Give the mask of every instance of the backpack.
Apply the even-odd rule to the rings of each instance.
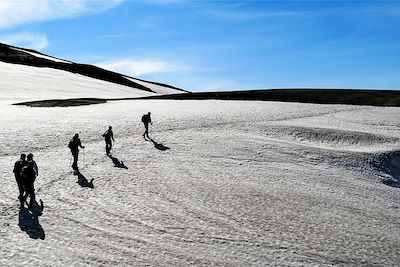
[[[26,163],[21,160],[19,160],[19,162],[18,160],[14,166],[14,168],[13,172],[18,175],[21,175],[22,174],[22,170],[25,164]]]
[[[72,139],[69,141],[68,148],[72,149],[74,146],[74,140]]]
[[[143,115],[141,119],[142,122],[144,123],[146,119],[145,116],[147,115]]]
[[[24,166],[23,165],[21,173],[22,177],[27,178],[31,178],[34,174],[35,176],[35,169],[34,171],[33,166],[32,164],[28,164]]]

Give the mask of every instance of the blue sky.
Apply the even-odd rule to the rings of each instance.
[[[212,91],[275,88],[351,88],[400,89],[400,1],[208,1],[152,0],[145,1],[121,0],[94,1],[80,0],[59,1],[43,0],[0,0],[0,42],[34,49],[50,55],[76,62],[96,65],[140,78],[169,84],[192,91]]]

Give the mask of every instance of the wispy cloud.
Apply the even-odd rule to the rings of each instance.
[[[214,9],[213,9],[208,9],[201,12],[206,15],[222,19],[238,21],[244,21],[264,19],[268,18],[288,16],[293,16],[304,15],[309,12],[299,11],[300,12],[294,11],[273,11],[253,12],[241,10]]]
[[[94,64],[103,68],[128,75],[135,76],[140,76],[145,74],[156,73],[169,72],[186,71],[190,68],[183,66],[185,65],[159,60],[145,60],[123,59],[118,60],[114,60],[101,62]]]
[[[208,77],[192,76],[190,77],[181,77],[179,82],[182,84],[181,86],[197,92],[214,91],[223,91],[238,90],[243,89],[240,84],[236,81],[231,79],[227,79],[214,77]]]
[[[143,1],[147,3],[158,4],[163,4],[161,5],[170,4],[174,4],[182,2],[184,2],[184,0],[145,0],[147,1]]]
[[[12,45],[30,48],[31,49],[41,50],[46,48],[49,46],[49,42],[46,35],[44,34],[38,33],[24,32],[22,33],[12,34],[1,36],[0,37],[0,42],[5,43]]]
[[[201,82],[193,86],[198,91],[219,91],[238,90],[239,85],[238,84],[238,83],[232,80],[226,80],[222,79],[218,80],[214,80]]]
[[[354,12],[367,15],[376,14],[387,16],[394,16],[398,17],[400,14],[400,5],[398,1],[395,1],[391,2],[386,2],[385,5],[378,5],[380,6],[373,5],[367,6],[363,8],[353,11],[354,14]]]
[[[66,0],[44,0],[26,1],[2,0],[0,3],[0,28],[9,28],[26,23],[32,22],[45,21],[63,18],[69,18],[87,14],[94,14],[103,12],[120,4],[123,0],[98,0],[94,1],[88,0],[76,0],[72,1]]]

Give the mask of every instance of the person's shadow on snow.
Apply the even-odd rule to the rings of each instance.
[[[122,160],[121,161],[117,158],[112,156],[111,154],[109,157],[112,161],[115,167],[120,168],[128,169],[127,165],[126,167]]]
[[[43,213],[44,208],[44,204],[42,200],[40,198],[40,204],[35,200],[33,201],[33,205],[27,209],[31,212],[32,215],[37,217],[42,215]]]
[[[44,240],[45,238],[45,233],[42,227],[39,222],[38,216],[36,216],[30,213],[28,209],[24,207],[20,209],[19,214],[19,221],[18,226],[19,224],[20,229],[28,234],[30,238],[35,239],[39,239]]]
[[[93,181],[94,179],[92,178],[89,182],[87,179],[80,171],[76,171],[74,174],[78,176],[78,180],[77,183],[82,187],[94,188]]]
[[[153,143],[155,148],[159,150],[164,151],[170,149],[170,148],[165,146],[161,143],[157,143],[156,141],[151,138],[150,137],[150,141]]]

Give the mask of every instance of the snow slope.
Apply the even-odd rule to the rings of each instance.
[[[14,103],[24,101],[49,99],[78,98],[90,98],[88,97],[105,98],[138,97],[155,95],[154,93],[148,92],[117,84],[104,81],[65,71],[49,68],[43,68],[0,62],[0,91],[2,95],[1,100],[12,100]]]
[[[93,66],[85,64],[80,64],[51,57],[31,50],[15,47],[0,43],[0,86],[1,100],[23,101],[44,100],[59,98],[63,99],[68,98],[130,98],[152,96],[163,94],[174,94],[186,92],[186,91],[168,85],[139,80]]]
[[[396,187],[397,168],[396,157],[400,141],[400,108],[245,101],[200,101],[139,100],[112,102],[98,105],[63,108],[33,108],[9,105],[0,100],[1,143],[0,148],[0,195],[0,266],[185,266],[189,265],[246,266],[397,266],[400,261],[400,189]],[[21,152],[33,152],[40,169],[36,184],[38,195],[44,202],[44,214],[36,220],[25,211],[18,209],[16,184],[12,172],[13,164]],[[74,176],[70,171],[70,155],[66,145],[75,132],[79,132],[86,149],[80,160],[82,177]],[[102,133],[112,124],[116,140],[113,160],[105,156]],[[154,122],[150,134],[154,142],[143,140],[140,115],[151,110]]]

